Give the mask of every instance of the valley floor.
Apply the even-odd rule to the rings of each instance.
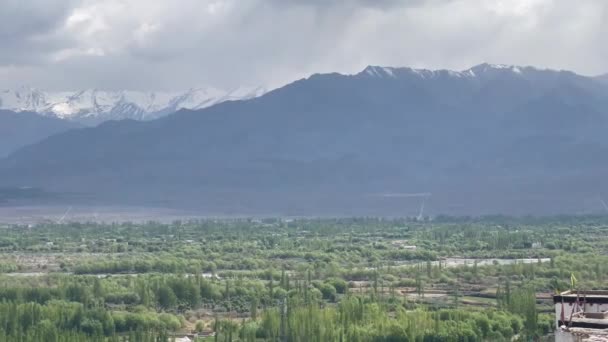
[[[195,218],[168,211],[139,212],[126,223],[109,223],[126,217],[126,213],[108,208],[99,211],[105,220],[87,220],[83,211],[66,208],[49,209],[46,220],[32,220],[32,208],[17,208],[0,229],[0,341],[55,341],[47,336],[62,336],[62,341],[144,341],[189,336],[203,341],[216,333],[221,341],[327,341],[430,340],[504,341],[546,337],[554,331],[553,293],[575,286],[582,289],[606,289],[608,253],[608,219],[604,217],[515,218],[470,219],[441,217],[431,222],[402,219],[358,218],[325,219],[283,218]]]

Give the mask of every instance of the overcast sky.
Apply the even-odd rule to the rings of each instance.
[[[461,70],[482,62],[525,65],[572,70],[582,74],[595,75],[608,72],[608,0],[148,0],[0,0],[0,89],[26,85],[53,90],[66,90],[86,88],[160,90],[178,90],[204,85],[228,88],[240,85],[277,86],[316,72],[354,73],[369,65],[445,68]]]

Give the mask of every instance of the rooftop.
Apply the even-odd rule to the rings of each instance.
[[[575,302],[578,298],[579,302],[604,303],[608,303],[608,290],[596,290],[580,291],[573,290],[569,291],[566,291],[556,295],[554,295],[554,303],[558,303],[562,302],[569,303]]]
[[[587,290],[581,291],[573,290],[569,290],[560,293],[561,296],[572,296],[576,297],[577,295],[582,297],[583,296],[594,296],[598,297],[599,296],[603,297],[604,296],[608,297],[608,290]]]

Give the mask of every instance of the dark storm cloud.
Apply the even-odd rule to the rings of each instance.
[[[75,1],[55,0],[2,0],[0,4],[0,40],[2,51],[0,55],[0,63],[19,64],[42,60],[46,54],[55,50],[68,42],[63,41],[68,37],[55,36],[56,30],[62,26],[76,3]]]
[[[278,85],[315,72],[357,72],[368,64],[461,69],[483,62],[519,64],[574,70],[586,74],[598,74],[608,71],[608,49],[604,39],[608,34],[608,1],[600,0],[417,0],[261,0],[105,0],[56,1],[52,0],[0,0],[0,36],[3,52],[0,56],[0,87],[10,87],[24,83],[45,88],[82,88],[181,89],[202,84],[230,87],[242,84]]]

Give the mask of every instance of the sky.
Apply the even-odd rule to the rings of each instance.
[[[52,90],[72,90],[88,88],[119,90],[179,90],[202,86],[213,86],[227,89],[241,85],[275,87],[312,74],[328,72],[355,73],[370,65],[463,70],[483,62],[532,66],[571,70],[584,75],[598,75],[608,72],[608,1],[602,0],[185,0],[0,0],[0,88],[12,88],[23,85]]]

